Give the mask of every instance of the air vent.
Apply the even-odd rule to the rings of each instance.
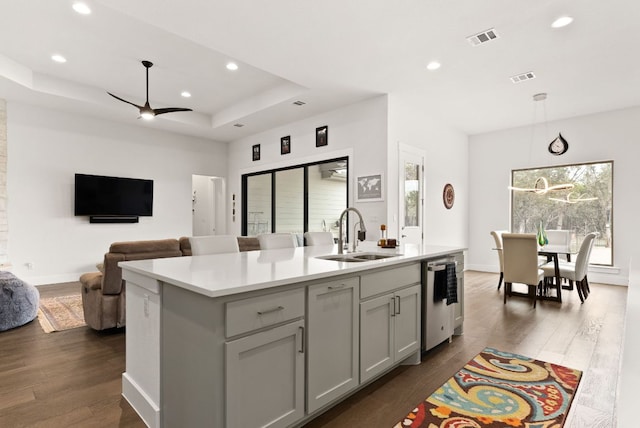
[[[532,72],[525,72],[527,73],[523,73],[510,77],[510,78],[513,83],[517,83],[528,80],[535,79],[536,77],[534,73]]]
[[[240,128],[244,126],[244,124],[240,123],[236,123],[232,126]]]
[[[487,30],[477,34],[467,37],[467,41],[473,46],[475,46],[489,42],[498,38],[499,36],[494,28]]]
[[[298,100],[298,101],[293,102],[294,105],[301,106],[306,104],[305,102],[301,101]]]

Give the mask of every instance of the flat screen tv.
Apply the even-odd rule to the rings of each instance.
[[[110,216],[114,217],[133,216],[152,216],[153,210],[153,180],[115,177],[81,174],[75,174],[75,206],[74,210],[75,216]]]

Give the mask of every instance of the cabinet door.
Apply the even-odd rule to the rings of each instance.
[[[359,278],[349,278],[349,279],[309,286],[307,318],[307,350],[307,411],[311,413],[356,387],[359,383]]]
[[[282,326],[248,336],[225,344],[226,362],[226,426],[230,428],[240,427],[244,428],[263,427],[285,427],[304,417],[304,321],[300,320]]]
[[[394,323],[395,343],[394,349],[395,351],[395,361],[400,361],[420,349],[421,331],[421,293],[420,284],[415,285],[395,292],[394,296],[396,300],[395,305]]]
[[[393,322],[395,298],[393,294],[388,294],[360,303],[360,310],[361,342],[360,351],[360,381],[364,382],[393,365],[394,360],[393,329]]]

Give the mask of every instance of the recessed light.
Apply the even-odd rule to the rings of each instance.
[[[191,93],[187,91],[183,91],[182,93],[181,91],[181,96],[186,98],[190,98],[191,97]]]
[[[91,13],[91,9],[84,3],[79,2],[75,2],[72,7],[78,13],[83,15],[87,15]]]
[[[233,62],[228,62],[226,66],[227,69],[230,70],[234,71],[238,69],[238,65],[237,64]]]
[[[555,20],[551,25],[552,28],[559,28],[564,27],[572,23],[573,22],[573,18],[569,16],[564,16]]]
[[[67,61],[66,58],[61,55],[57,54],[55,54],[51,56],[51,59],[56,62],[60,63],[64,63]]]
[[[441,67],[441,63],[440,63],[436,61],[432,61],[428,63],[426,67],[428,70],[433,71],[438,69]]]

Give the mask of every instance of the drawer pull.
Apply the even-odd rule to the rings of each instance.
[[[257,314],[261,316],[264,315],[271,313],[280,311],[284,310],[284,308],[283,306],[280,306],[270,309],[256,312],[258,313]]]
[[[343,282],[342,284],[333,286],[329,286],[328,289],[331,290],[341,289],[347,286]]]

